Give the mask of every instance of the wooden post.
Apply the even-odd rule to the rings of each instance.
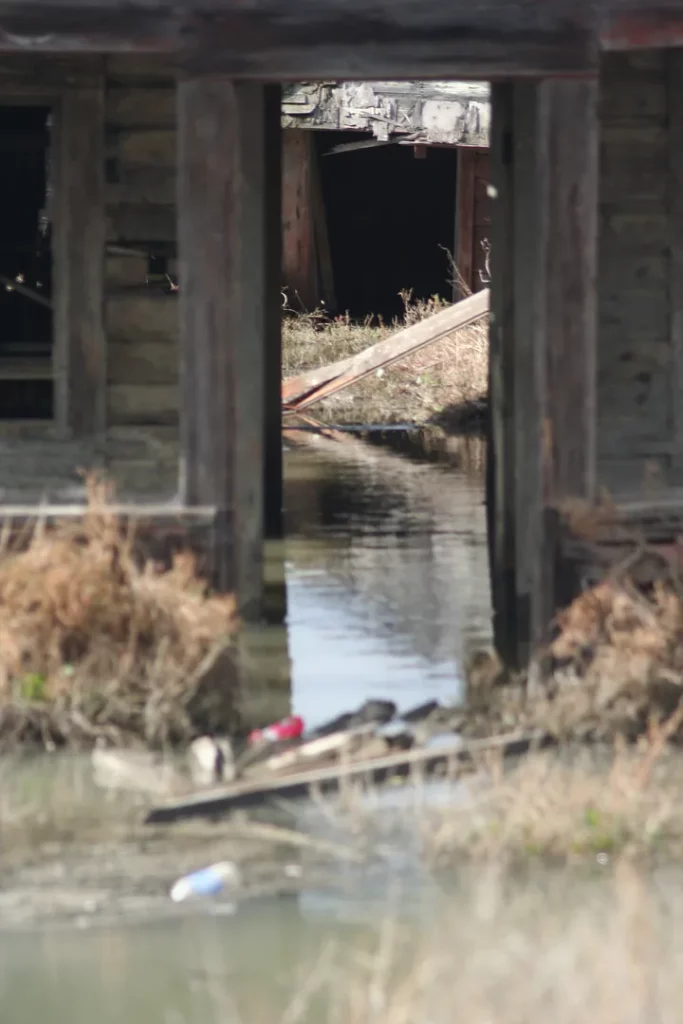
[[[55,417],[59,427],[76,437],[93,437],[103,432],[106,424],[106,349],[103,315],[105,224],[104,137],[104,88],[101,80],[98,85],[66,88],[55,112],[54,154],[55,220],[54,243],[55,280]]]
[[[311,132],[303,129],[293,128],[283,132],[282,216],[283,224],[283,269],[284,283],[288,287],[290,304],[295,308],[302,306],[305,311],[312,311],[317,307],[320,297],[318,283],[314,218],[314,196],[312,178],[314,171],[313,137]]]
[[[599,181],[598,148],[598,77],[589,79],[548,79],[539,85],[537,118],[538,208],[536,227],[539,246],[535,337],[545,365],[545,385],[542,399],[543,421],[543,542],[537,549],[543,551],[542,581],[532,590],[532,642],[542,641],[558,607],[572,597],[573,581],[565,578],[557,565],[558,507],[565,499],[577,498],[591,501],[595,495],[596,474],[597,364],[597,257]]]
[[[559,605],[570,597],[573,582],[557,572],[558,506],[567,498],[593,499],[595,486],[597,205],[598,201],[597,86],[596,80],[561,80],[493,86],[492,175],[493,189],[491,371],[491,452],[488,482],[490,516],[489,521],[496,646],[504,659],[513,666],[527,663],[535,647],[542,642]]]
[[[673,400],[672,404],[674,449],[671,461],[672,478],[679,487],[683,480],[683,368],[683,55],[680,49],[670,49],[666,55],[668,104],[669,209],[671,246],[669,295],[670,299],[670,332],[673,356],[672,374]]]
[[[456,214],[455,237],[455,262],[459,278],[454,283],[454,297],[455,301],[464,297],[474,288],[474,269],[473,265],[474,247],[475,178],[475,163],[476,151],[462,146],[457,151]]]
[[[187,505],[214,505],[217,509],[216,544],[216,573],[219,586],[236,591],[243,616],[260,612],[263,581],[265,422],[265,358],[272,303],[279,304],[278,293],[268,293],[268,250],[278,232],[266,223],[273,214],[273,202],[267,200],[266,150],[267,88],[259,84],[237,83],[221,75],[199,74],[186,77],[178,84],[178,234],[180,261],[180,345],[182,388],[181,431],[182,445],[181,492]]]
[[[282,317],[279,299],[282,282],[282,151],[281,112],[281,86],[270,85],[265,88],[264,144],[265,148],[265,188],[264,249],[266,261],[266,294],[269,298],[265,308],[266,322],[266,349],[264,362],[265,382],[265,453],[264,468],[265,536],[272,539],[280,539],[283,533],[283,468],[282,445]]]
[[[513,164],[514,85],[507,83],[497,83],[492,86],[491,173],[493,192],[492,258],[489,385],[490,423],[487,468],[487,513],[495,644],[500,655],[507,664],[515,666],[517,662],[516,590],[515,585],[515,522],[514,365],[514,189]]]

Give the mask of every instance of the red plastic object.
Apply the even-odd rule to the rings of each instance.
[[[303,734],[304,728],[304,724],[303,719],[299,716],[290,716],[261,730],[253,730],[249,735],[248,740],[250,744],[261,742],[275,742],[285,740],[298,738]]]

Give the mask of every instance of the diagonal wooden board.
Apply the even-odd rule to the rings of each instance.
[[[382,367],[387,366],[471,324],[488,313],[490,292],[486,289],[470,296],[428,318],[406,328],[351,357],[285,380],[282,386],[282,400],[285,411],[302,409],[362,379]]]
[[[545,735],[516,732],[485,739],[466,741],[460,746],[447,749],[418,749],[352,763],[344,763],[272,778],[213,788],[158,805],[149,811],[145,820],[147,824],[162,824],[192,817],[210,817],[238,809],[248,809],[261,805],[271,797],[304,798],[312,786],[323,792],[334,792],[345,780],[364,779],[374,783],[380,783],[391,777],[409,774],[412,769],[420,769],[428,773],[455,761],[465,762],[477,753],[497,749],[508,755],[523,753],[534,745],[547,745],[548,739]]]

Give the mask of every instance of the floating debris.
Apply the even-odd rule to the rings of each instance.
[[[241,884],[241,875],[236,865],[230,861],[219,862],[180,878],[172,887],[170,891],[170,897],[175,902],[182,902],[191,897],[203,897],[217,895],[224,890],[227,885],[236,890]]]

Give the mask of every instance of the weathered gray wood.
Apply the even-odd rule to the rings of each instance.
[[[369,347],[356,355],[304,373],[283,382],[282,397],[285,402],[293,402],[300,410],[324,396],[329,395],[353,382],[358,381],[380,367],[387,366],[424,347],[437,341],[485,316],[489,308],[489,291],[485,290],[460,301],[425,320],[403,329],[388,338]]]
[[[459,747],[454,736],[454,745],[446,750],[416,749],[360,761],[343,763],[248,781],[224,787],[218,787],[159,805],[147,813],[146,824],[166,823],[194,816],[210,816],[239,808],[256,807],[271,798],[292,798],[309,796],[312,790],[328,792],[338,789],[344,780],[351,781],[355,779],[379,783],[395,777],[409,775],[414,771],[430,772],[470,760],[473,756],[487,751],[498,750],[509,756],[527,751],[531,746],[548,743],[548,739],[540,734],[522,733],[517,732],[490,738],[465,741]]]
[[[513,84],[495,84],[492,88],[491,177],[494,193],[493,204],[491,307],[489,384],[490,432],[487,460],[487,511],[495,646],[505,663],[515,667],[518,660],[516,570],[515,398],[514,377],[515,349],[515,286],[514,166],[513,162],[514,88]]]
[[[166,384],[145,384],[127,383],[125,384],[109,384],[106,390],[107,402],[107,422],[112,425],[174,425],[179,421],[180,389],[178,385]]]
[[[175,81],[172,77],[169,82],[153,87],[143,88],[131,86],[110,87],[107,89],[105,111],[107,124],[120,127],[135,127],[139,129],[174,129],[176,122],[176,108]]]
[[[264,189],[265,193],[265,294],[271,297],[265,308],[266,349],[264,363],[265,452],[264,465],[264,522],[265,536],[269,539],[279,539],[283,532],[283,477],[281,388],[282,384],[282,321],[280,305],[274,298],[279,295],[282,279],[282,164],[283,142],[281,128],[281,87],[270,85],[264,91],[265,173]],[[282,603],[286,601],[283,580]]]
[[[537,185],[540,295],[536,303],[536,343],[544,353],[545,377],[543,400],[543,478],[544,520],[539,545],[543,554],[544,585],[532,592],[531,629],[532,642],[542,641],[569,584],[556,570],[557,506],[567,499],[576,498],[592,501],[596,488],[597,366],[597,221],[599,184],[598,161],[598,80],[573,81],[557,79],[542,82],[538,87],[537,137],[538,175]]]
[[[168,243],[176,242],[176,211],[174,205],[148,202],[139,203],[124,203],[108,206],[106,238],[108,242],[130,243],[150,241]]]
[[[407,136],[419,143],[470,146],[488,146],[489,119],[489,89],[488,84],[446,81],[342,82],[308,82],[284,86],[283,126],[322,130],[372,132],[377,139]]]
[[[518,83],[514,85],[513,108],[514,115],[512,149],[514,197],[513,202],[514,239],[512,272],[514,276],[514,393],[515,493],[515,583],[517,619],[517,661],[525,666],[533,655],[537,639],[532,628],[532,607],[534,596],[542,592],[544,551],[540,541],[543,536],[543,417],[546,397],[545,348],[536,328],[538,293],[544,285],[539,229],[538,179],[538,88],[535,84]]]
[[[125,341],[157,340],[161,341],[177,339],[178,335],[178,297],[174,294],[156,293],[149,289],[139,291],[125,290],[116,292],[111,291],[106,300],[106,314],[107,332],[110,339],[119,339]]]
[[[166,340],[128,341],[114,341],[109,342],[108,353],[108,380],[110,384],[119,384],[134,383],[139,385],[154,384],[177,384],[179,376],[177,344]]]
[[[595,449],[596,433],[597,315],[596,311],[598,176],[598,80],[573,81],[558,79],[546,81],[539,86],[539,112],[540,172],[539,191],[543,221],[539,226],[546,276],[545,302],[538,328],[545,341],[547,365],[546,417],[549,448],[546,466],[546,499],[552,502],[570,497],[591,499],[595,493],[596,471]]]
[[[105,218],[104,180],[104,88],[101,80],[99,85],[85,88],[69,87],[64,92],[55,117],[54,161],[56,207],[54,240],[55,276],[55,391],[56,419],[77,437],[102,433],[105,423],[106,349],[103,322]]]
[[[225,77],[197,75],[185,78],[178,85],[179,121],[179,175],[180,329],[183,470],[182,491],[188,504],[214,504],[218,507],[219,584],[236,591],[243,613],[259,609],[262,595],[262,550],[264,531],[264,427],[265,355],[268,331],[266,309],[279,295],[267,293],[266,250],[273,237],[267,229],[265,159],[266,92],[263,86],[237,85]]]
[[[672,360],[670,379],[673,391],[672,402],[674,453],[671,467],[675,480],[680,483],[683,476],[683,63],[681,50],[672,50],[667,55],[667,73],[669,124],[669,191],[668,200],[671,225],[670,275],[669,300],[670,304]]]
[[[594,62],[593,36],[600,12],[592,5],[578,5],[572,0],[556,0],[553,4],[532,0],[511,4],[505,0],[474,4],[461,0],[432,0],[426,10],[412,0],[397,0],[389,6],[379,0],[330,0],[313,10],[305,2],[296,7],[282,0],[261,0],[247,9],[233,0],[187,0],[182,4],[133,0],[122,10],[114,0],[5,0],[0,16],[0,51],[120,52],[176,53],[209,71],[274,80],[324,77],[347,78],[350,66],[360,76],[450,77],[457,69],[484,79],[497,75],[583,70]]]

